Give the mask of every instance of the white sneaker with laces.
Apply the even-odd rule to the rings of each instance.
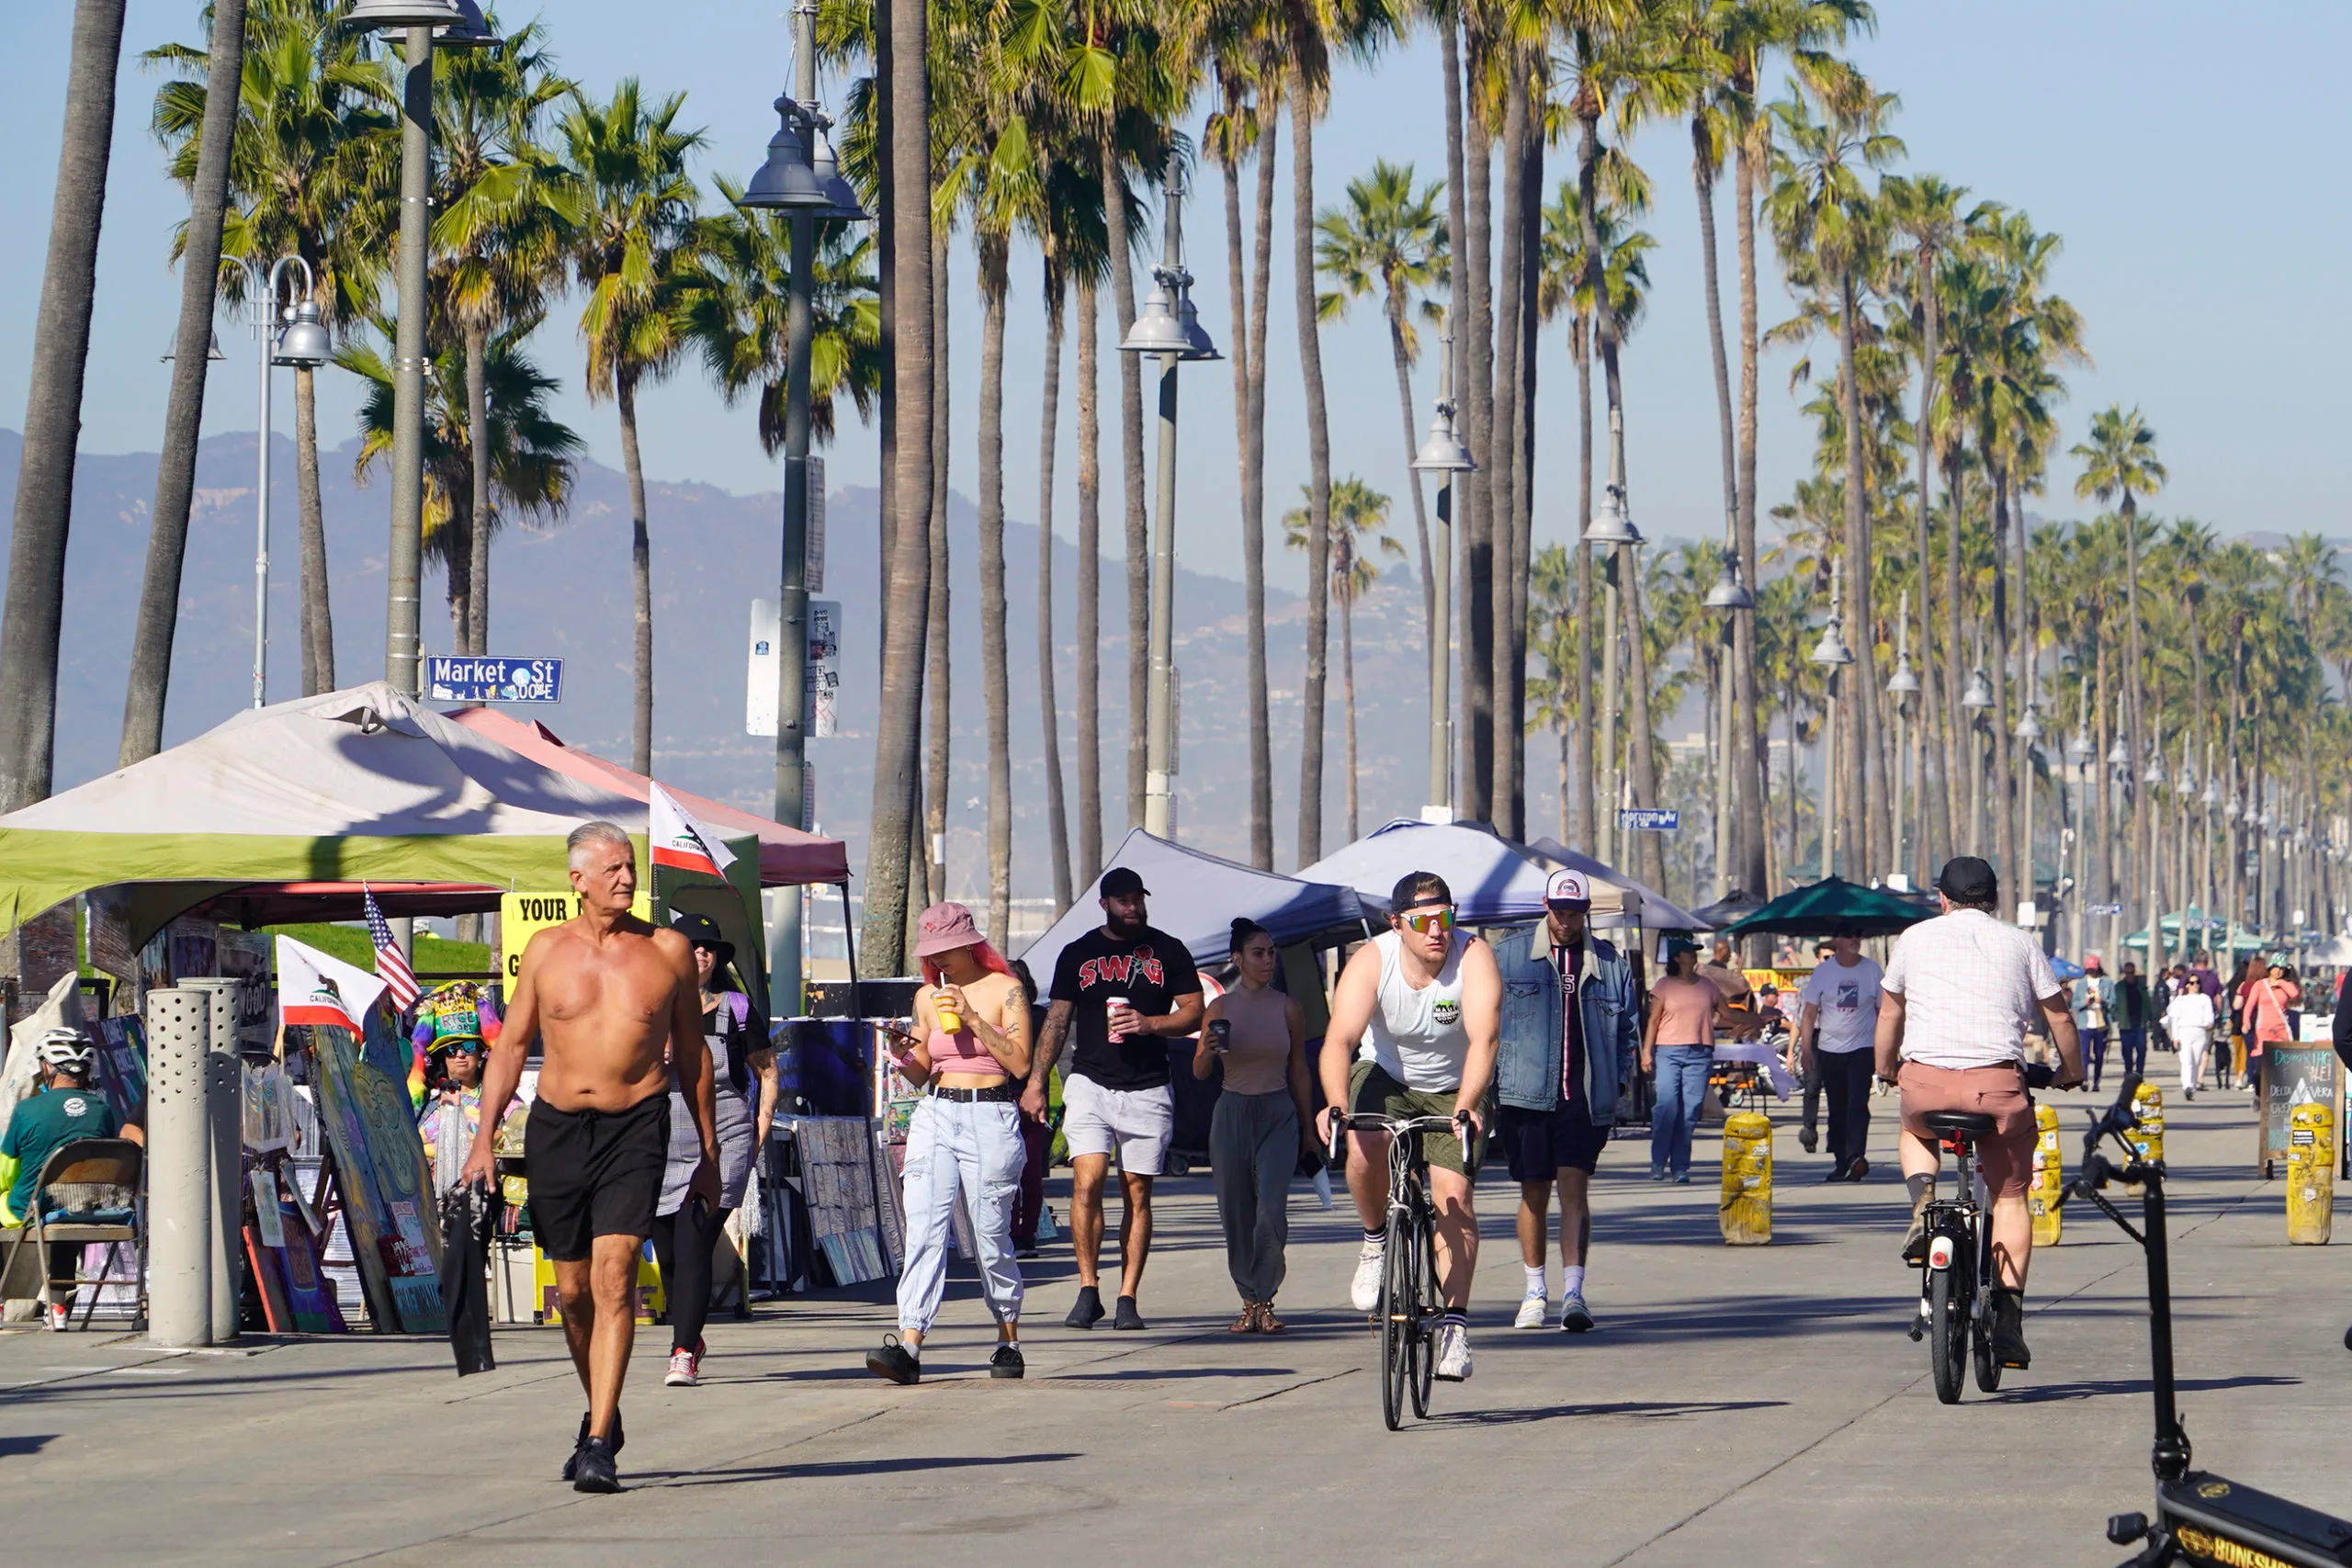
[[[666,1387],[696,1386],[698,1382],[698,1359],[694,1349],[673,1349],[670,1359],[664,1382]]]
[[[1457,1382],[1468,1381],[1472,1375],[1473,1362],[1465,1327],[1459,1324],[1446,1323],[1440,1327],[1434,1376],[1437,1380]]]
[[[1548,1298],[1544,1292],[1531,1292],[1522,1300],[1512,1326],[1516,1329],[1541,1329],[1546,1325],[1548,1308]]]
[[[1385,1267],[1385,1244],[1366,1240],[1360,1252],[1358,1264],[1351,1281],[1351,1305],[1357,1312],[1371,1313],[1378,1307]]]

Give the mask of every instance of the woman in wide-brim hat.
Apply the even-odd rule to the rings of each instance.
[[[712,1288],[711,1268],[716,1239],[745,1195],[759,1147],[765,1143],[778,1092],[775,1056],[764,1025],[743,991],[723,987],[735,949],[706,914],[678,914],[671,925],[689,942],[697,973],[706,1042],[712,1064],[716,1138],[719,1155],[720,1208],[712,1213],[689,1201],[688,1188],[701,1156],[695,1123],[685,1106],[683,1088],[673,1072],[669,1149],[652,1235],[673,1343],[665,1382],[669,1386],[694,1386],[698,1381]],[[756,1106],[752,1096],[754,1077],[758,1083]]]
[[[915,1036],[901,1037],[891,1052],[901,1074],[924,1092],[909,1125],[902,1175],[906,1255],[898,1289],[899,1329],[865,1359],[875,1374],[902,1384],[919,1382],[921,1348],[934,1321],[944,1290],[947,1237],[959,1192],[969,1213],[986,1301],[998,1325],[999,1344],[989,1362],[991,1377],[1021,1378],[1024,1369],[1018,1345],[1018,1317],[1023,1292],[1012,1235],[1012,1210],[1025,1160],[1017,1100],[1030,1065],[1029,1010],[1025,993],[1003,959],[981,936],[968,908],[944,902],[922,911],[915,950],[925,983],[914,1000]]]

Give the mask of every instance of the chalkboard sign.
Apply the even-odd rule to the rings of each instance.
[[[2264,1076],[2257,1162],[2265,1179],[2272,1175],[2274,1167],[2287,1158],[2290,1114],[2296,1105],[2317,1102],[2340,1109],[2339,1061],[2330,1044],[2267,1043],[2263,1055]]]

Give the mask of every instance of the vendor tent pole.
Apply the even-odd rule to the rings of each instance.
[[[207,1124],[207,1058],[209,1043],[210,999],[193,989],[160,988],[147,998],[148,1114],[149,1335],[158,1347],[178,1348],[206,1346],[211,1339],[211,1300],[208,1282],[214,1212],[209,1190],[210,1144]]]
[[[851,988],[852,1017],[862,1016],[858,1005],[858,970],[855,949],[855,925],[851,910],[849,884],[846,879],[835,885],[843,906],[844,939]]]
[[[209,1188],[213,1215],[209,1257],[211,1343],[232,1343],[239,1336],[243,1278],[242,1231],[242,1070],[237,1039],[236,1009],[239,982],[232,978],[199,977],[182,981],[183,987],[205,995],[209,1004],[209,1046],[206,1057],[206,1092],[210,1151]]]

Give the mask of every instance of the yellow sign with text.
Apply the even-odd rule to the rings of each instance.
[[[568,889],[560,891],[507,893],[501,899],[500,942],[503,971],[509,996],[519,975],[520,957],[533,935],[543,929],[562,923],[580,913],[581,897]],[[641,919],[651,919],[649,889],[640,886],[632,902],[631,911]]]

